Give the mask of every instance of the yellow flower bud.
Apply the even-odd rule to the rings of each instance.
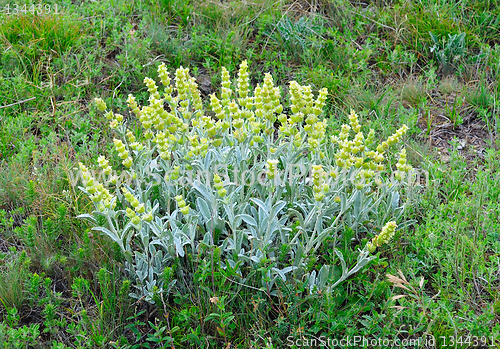
[[[147,222],[151,222],[153,221],[153,217],[152,212],[150,212],[142,216],[142,220],[146,221]]]
[[[103,111],[107,109],[106,103],[100,98],[95,98],[94,101],[99,111],[103,112]]]
[[[142,204],[138,205],[135,209],[135,211],[139,214],[141,214],[145,212],[144,204]]]

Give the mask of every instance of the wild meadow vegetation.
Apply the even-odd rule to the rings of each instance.
[[[123,0],[0,1],[0,348],[233,348],[338,347],[335,341],[359,336],[369,341],[364,347],[391,347],[375,340],[398,340],[402,348],[500,348],[500,2],[496,0],[271,1]]]

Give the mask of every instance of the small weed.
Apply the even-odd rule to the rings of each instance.
[[[458,127],[457,126],[462,124],[463,120],[461,114],[462,110],[461,109],[463,105],[464,101],[464,98],[460,96],[456,96],[453,100],[453,103],[449,104],[447,100],[445,107],[445,116],[452,122],[453,126],[454,127]]]
[[[447,95],[457,92],[460,90],[460,85],[455,77],[451,76],[450,76],[443,78],[439,86],[439,90],[442,94]]]
[[[493,95],[483,81],[478,86],[469,91],[466,96],[466,101],[471,105],[477,110],[484,110],[489,111],[493,106]]]
[[[25,284],[28,278],[28,271],[31,262],[25,251],[18,253],[17,254],[14,248],[9,254],[2,254],[0,269],[0,301],[5,310],[14,308],[20,310],[25,303],[26,299],[25,288]]]
[[[403,101],[407,103],[414,108],[419,108],[426,104],[427,98],[427,93],[425,85],[419,80],[411,80],[403,86],[401,93],[401,97]]]
[[[452,73],[457,67],[457,66],[464,58],[466,51],[465,41],[466,33],[455,34],[453,35],[449,34],[447,39],[438,37],[431,32],[429,32],[433,45],[430,49],[437,61],[440,65],[443,75],[446,76]]]

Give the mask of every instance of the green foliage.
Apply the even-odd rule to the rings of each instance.
[[[25,296],[24,291],[25,285],[28,275],[28,269],[30,264],[30,260],[24,251],[17,255],[14,248],[9,254],[2,254],[0,269],[0,301],[2,304],[4,310],[15,309],[21,309],[25,304]]]
[[[9,313],[7,314],[6,323],[0,324],[0,342],[3,348],[7,349],[28,348],[36,346],[39,342],[40,331],[39,328],[39,324],[32,324],[29,326],[25,325],[16,329],[14,327],[18,325],[20,319],[16,308],[12,308],[6,311]]]
[[[456,68],[456,64],[460,62],[463,59],[466,52],[465,41],[466,33],[454,34],[455,35],[448,34],[448,38],[439,38],[431,32],[428,32],[433,42],[433,46],[430,49],[437,61],[440,65],[444,75],[448,75]]]
[[[270,37],[274,36],[279,43],[280,47],[286,52],[291,52],[295,61],[300,61],[300,57],[304,56],[308,52],[322,50],[322,43],[324,39],[320,36],[324,30],[321,20],[308,17],[301,17],[296,21],[294,21],[287,16],[284,16],[276,25],[272,30],[272,34],[268,34]]]

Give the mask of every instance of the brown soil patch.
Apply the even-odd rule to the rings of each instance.
[[[488,126],[484,120],[478,116],[471,106],[464,102],[456,106],[456,118],[454,119],[452,107],[455,102],[456,94],[452,94],[448,96],[437,96],[432,101],[432,106],[429,111],[428,115],[421,115],[418,120],[418,125],[422,132],[421,136],[426,139],[431,146],[436,147],[441,155],[442,160],[446,163],[449,158],[450,151],[456,147],[458,151],[468,162],[478,158],[483,159],[487,148],[494,146],[494,135],[488,130]]]

